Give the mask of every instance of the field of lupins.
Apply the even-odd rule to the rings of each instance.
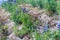
[[[0,0],[0,40],[60,40],[60,0]]]

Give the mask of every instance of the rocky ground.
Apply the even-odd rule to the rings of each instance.
[[[22,11],[25,12],[31,15],[33,19],[37,18],[40,22],[42,24],[37,26],[37,31],[38,29],[39,33],[43,33],[43,30],[45,29],[48,30],[44,27],[48,25],[49,22],[50,26],[51,27],[49,27],[51,31],[54,31],[59,29],[57,25],[58,21],[60,21],[60,16],[59,15],[55,15],[51,17],[47,15],[49,15],[49,14],[45,9],[41,9],[40,11],[39,7],[33,7],[29,4],[25,4],[23,5],[19,5],[17,6],[21,6],[22,10],[23,9],[25,8],[26,9]],[[10,18],[10,14],[11,15],[9,12],[4,9],[0,8],[0,22],[1,22],[3,26],[2,27],[3,27],[1,30],[1,27],[0,27],[0,31],[2,30],[2,32],[0,32],[0,39],[1,40],[3,40],[1,38],[4,38],[5,35],[7,38],[7,40],[30,40],[32,39],[28,39],[26,35],[23,39],[22,39],[18,37],[17,37],[12,28],[13,26],[14,28],[15,24]],[[18,25],[18,28],[21,29],[22,28],[21,25]],[[4,29],[8,28],[7,29],[7,30]]]

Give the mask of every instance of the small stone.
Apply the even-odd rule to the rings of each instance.
[[[15,35],[14,31],[13,33],[12,33],[8,36],[8,40],[23,40],[21,39]]]
[[[42,34],[44,31],[44,27],[42,26],[37,26],[40,28],[37,28],[37,31]]]
[[[50,27],[51,27],[55,28],[53,27],[57,25],[55,24],[57,24],[55,20],[52,20],[50,23]]]
[[[30,40],[30,38],[28,34],[26,36],[25,34],[23,40]]]

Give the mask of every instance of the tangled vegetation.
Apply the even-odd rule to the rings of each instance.
[[[59,14],[60,12],[60,0],[59,3],[55,0],[22,0],[24,1],[20,0],[14,0],[16,1],[11,1],[5,2],[2,4],[2,8],[4,8],[11,13],[11,18],[10,16],[11,20],[13,20],[16,24],[14,28],[13,26],[13,29],[16,35],[20,37],[20,38],[24,37],[25,34],[29,34],[32,39],[33,40],[34,40],[33,33],[34,35],[36,40],[51,40],[49,39],[54,40],[60,40],[60,30],[57,30],[52,33],[51,32],[50,30],[47,31],[41,34],[37,31],[37,29],[36,25],[40,24],[39,23],[38,21],[40,20],[35,19],[33,22],[31,18],[34,18],[32,16],[26,13],[25,14],[22,10],[24,9],[21,9],[21,7],[17,5],[23,4],[27,4],[26,3],[30,4],[34,7],[39,7],[41,9],[45,9],[51,13],[49,14],[53,13],[51,14],[56,14],[54,13]],[[17,25],[23,25],[21,30],[19,30],[17,29]],[[3,40],[2,38],[1,40]]]

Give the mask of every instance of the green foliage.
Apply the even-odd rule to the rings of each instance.
[[[36,6],[36,1],[35,0],[31,0],[31,2],[32,6],[36,7],[37,5]]]
[[[60,31],[59,29],[57,33],[54,37],[56,40],[60,40]]]
[[[52,39],[52,40],[59,39],[60,38],[60,31],[55,31],[55,32],[51,33],[51,31],[48,31],[41,34],[39,34],[37,31],[35,31],[36,30],[36,27],[35,26],[38,25],[39,22],[38,22],[38,20],[35,20],[34,22],[32,22],[31,17],[29,14],[23,13],[20,7],[17,6],[21,3],[29,3],[32,4],[34,7],[39,6],[40,8],[44,8],[47,9],[48,11],[52,11],[53,12],[56,11],[56,8],[58,12],[60,13],[60,3],[57,3],[55,0],[51,0],[49,1],[49,0],[24,0],[23,2],[22,0],[17,0],[17,3],[8,3],[8,2],[3,4],[2,7],[9,11],[12,15],[11,15],[11,18],[16,24],[22,24],[23,26],[22,26],[22,29],[20,30],[17,29],[17,27],[14,27],[13,29],[17,36],[18,35],[18,36],[23,36],[24,34],[29,33],[29,34],[32,34],[34,32],[34,36],[35,36],[36,40],[49,40],[49,39]],[[6,29],[6,27],[4,29]],[[56,4],[57,3],[57,4]],[[57,4],[58,4],[58,5]],[[3,40],[3,39],[2,40]]]
[[[36,40],[41,40],[41,35],[36,31],[34,35],[35,35]]]
[[[17,35],[23,35],[27,33],[28,32],[29,33],[33,32],[34,28],[33,30],[34,27],[33,24],[31,20],[31,16],[27,14],[22,12],[20,7],[17,7],[17,5],[12,3],[13,4],[7,3],[1,6],[4,6],[2,7],[8,6],[6,8],[12,15],[11,14],[11,19],[17,24],[23,24],[25,27],[22,28],[22,30],[15,29],[17,28],[15,26],[14,31]],[[17,0],[17,1],[18,1],[19,0]]]
[[[43,4],[44,0],[38,0],[37,3],[37,4],[40,8],[44,8]]]
[[[13,21],[17,24],[18,24],[23,21],[22,20],[23,15],[22,14],[24,13],[19,10],[15,11],[17,12],[13,12],[11,17]]]
[[[27,33],[27,29],[24,25],[23,28],[20,30],[18,30],[16,26],[14,28],[13,26],[14,33],[18,36],[22,37],[23,35]]]
[[[2,27],[2,23],[0,23],[0,29]]]
[[[31,24],[30,15],[27,14],[22,12],[21,10],[17,10],[17,12],[14,12],[11,17],[12,18],[15,23],[16,21],[16,24],[19,24],[21,22],[25,25],[29,24],[30,22]]]
[[[44,8],[48,10],[49,11],[54,12],[58,12],[59,14],[60,10],[60,4],[59,6],[60,3],[55,0],[44,0],[46,1],[42,0],[29,0],[31,1],[27,0],[16,0],[16,3],[13,2],[11,3],[6,2],[5,4],[4,2],[2,7],[5,8],[11,12],[14,12],[16,10],[17,6],[17,5],[21,4],[26,3],[33,5],[34,7],[39,6],[40,8]]]
[[[60,1],[57,1],[57,12],[60,13]]]
[[[3,36],[0,38],[0,40],[7,40],[7,36],[6,36],[3,34],[3,29],[7,30],[7,26],[0,24],[0,34],[3,34]],[[6,32],[6,31],[5,32]],[[8,34],[7,34],[8,35]],[[1,36],[1,35],[0,36]]]
[[[17,7],[17,4],[12,2],[11,3],[7,2],[3,3],[2,7],[11,13],[15,11]]]
[[[43,8],[43,1],[45,0],[24,0],[24,4],[25,3],[31,4],[33,7],[40,6],[38,7]]]
[[[23,25],[21,30],[18,30],[17,27],[14,27],[13,29],[16,35],[21,37],[25,35],[26,33],[30,33],[28,34],[32,33],[32,30],[26,26]]]
[[[41,34],[36,31],[31,35],[33,36],[34,34],[34,37],[32,37],[32,40],[34,40],[34,38],[37,40],[59,40],[60,38],[60,31],[56,30],[56,32],[55,30],[52,34],[51,31],[48,31]]]
[[[57,4],[55,3],[57,3],[56,0],[48,0],[48,10],[53,12],[57,12],[56,11]]]
[[[30,18],[31,18],[30,15],[27,14],[22,12],[21,10],[18,10],[18,13],[13,13],[12,17],[13,21],[17,24],[20,24],[21,21],[24,26],[22,29],[23,30],[19,30],[14,28],[15,33],[17,33],[17,35],[23,35],[27,33],[27,32],[30,33],[32,33],[30,32],[34,30],[32,28],[34,27],[32,22]]]

